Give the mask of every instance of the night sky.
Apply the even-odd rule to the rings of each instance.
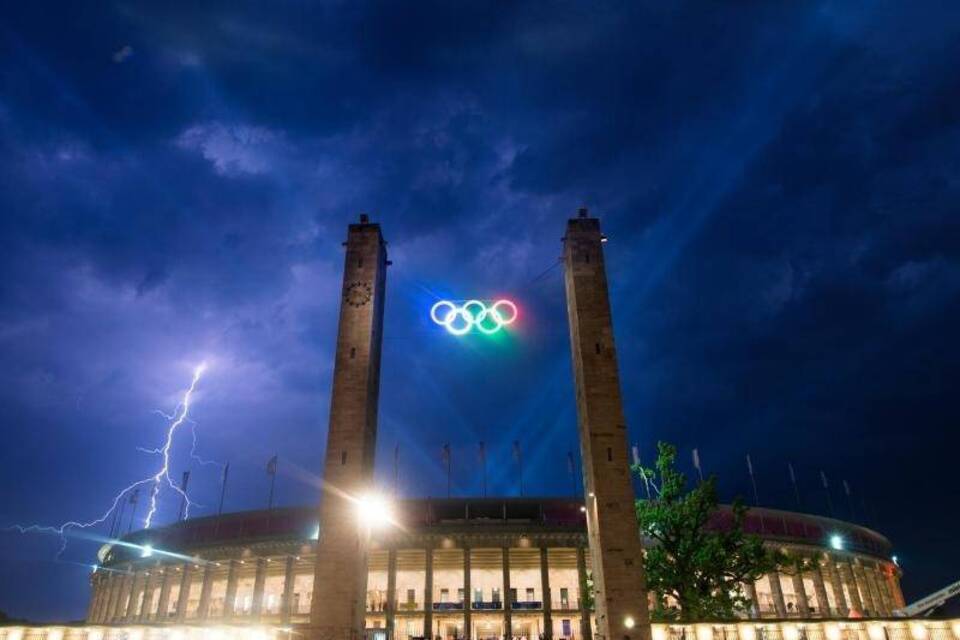
[[[687,471],[694,446],[726,498],[751,494],[744,456],[751,454],[763,505],[796,508],[786,463],[796,467],[805,511],[828,513],[819,473],[826,471],[836,515],[870,525],[890,537],[903,566],[908,601],[960,577],[957,455],[960,292],[960,6],[953,2],[656,2],[622,3],[252,3],[6,3],[0,26],[0,527],[101,516],[118,489],[155,471],[158,457],[136,449],[160,446],[167,420],[198,362],[207,361],[192,413],[199,457],[232,464],[226,509],[263,508],[268,497],[266,461],[279,453],[278,504],[315,504],[325,438],[346,225],[363,211],[382,224],[393,263],[388,275],[377,476],[385,489],[392,483],[394,447],[400,447],[400,491],[413,497],[445,494],[441,444],[451,442],[455,495],[479,495],[478,441],[487,441],[491,493],[518,493],[512,441],[522,442],[526,494],[569,495],[566,452],[575,447],[575,407],[559,254],[565,222],[584,203],[602,220],[628,425],[647,460],[661,438],[677,444]],[[59,560],[57,537],[0,532],[0,611],[35,619],[81,618],[97,543],[72,537]],[[426,314],[436,296],[515,299],[522,314],[511,333],[499,340],[456,339],[431,323]],[[174,445],[172,474],[189,469],[196,516],[216,511],[220,467],[192,459],[189,428]],[[180,501],[163,493],[159,523],[175,520]]]

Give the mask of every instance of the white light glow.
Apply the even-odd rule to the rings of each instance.
[[[624,619],[624,626],[628,629],[632,629],[635,625],[635,619],[630,616],[626,616]]]
[[[842,537],[838,534],[834,534],[830,536],[830,547],[836,550],[840,550],[844,549],[844,541]]]
[[[151,557],[153,554],[153,547],[148,544],[142,547],[141,552],[141,557],[144,558]]]
[[[740,640],[756,640],[756,628],[752,625],[744,625],[739,628],[739,634]]]
[[[356,503],[358,516],[361,524],[370,529],[377,529],[389,523],[392,519],[392,510],[389,502],[384,496],[374,493],[370,493],[359,498]]]
[[[910,625],[910,631],[911,637],[915,640],[926,640],[929,634],[926,626],[921,622],[911,622]]]
[[[827,640],[841,640],[842,633],[840,627],[836,624],[825,624],[825,633]]]
[[[884,627],[880,624],[869,624],[867,628],[868,635],[871,640],[885,640]]]
[[[799,640],[799,630],[796,625],[789,624],[787,625],[783,625],[782,632],[784,640]]]

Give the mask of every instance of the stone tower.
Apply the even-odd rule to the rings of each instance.
[[[359,640],[363,636],[367,566],[367,541],[359,523],[354,499],[369,490],[372,480],[376,442],[384,300],[387,261],[386,246],[378,224],[370,223],[366,215],[361,215],[359,224],[349,224],[346,250],[324,472],[311,618],[310,637],[319,640]]]
[[[566,294],[572,353],[586,504],[588,536],[593,574],[598,640],[651,640],[641,541],[634,508],[634,495],[629,470],[627,429],[623,412],[613,331],[599,220],[588,216],[587,209],[580,209],[578,217],[568,221],[563,250]]]

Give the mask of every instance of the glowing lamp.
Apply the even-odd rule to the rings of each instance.
[[[738,630],[740,640],[756,640],[757,635],[756,633],[756,629],[753,625],[749,624],[742,624]]]
[[[635,626],[635,622],[634,618],[630,616],[626,616],[624,619],[624,625],[627,629],[631,629]]]
[[[842,634],[840,627],[836,624],[832,623],[825,625],[825,633],[827,640],[841,640]]]
[[[927,627],[921,622],[913,622],[909,625],[911,637],[915,640],[926,640],[929,635]]]
[[[869,624],[867,628],[868,637],[872,640],[885,640],[885,635],[883,626],[879,624],[873,623],[875,624]]]
[[[369,529],[379,528],[391,521],[391,510],[389,502],[382,495],[371,493],[360,497],[356,503],[358,517],[361,524]]]
[[[461,336],[466,334],[475,328],[481,333],[489,335],[499,332],[503,327],[511,324],[516,320],[518,313],[516,305],[511,301],[504,299],[497,300],[488,306],[484,301],[472,299],[459,304],[448,300],[440,300],[433,305],[430,310],[430,317],[433,322],[444,327],[452,335]]]
[[[836,534],[831,535],[829,540],[831,548],[838,550],[844,550],[844,541],[841,535]]]

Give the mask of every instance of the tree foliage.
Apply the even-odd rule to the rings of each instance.
[[[637,517],[643,535],[656,543],[647,549],[645,564],[648,588],[657,595],[652,617],[661,620],[695,621],[730,619],[750,608],[750,602],[742,588],[744,582],[754,582],[777,565],[778,555],[764,548],[760,537],[743,533],[743,525],[748,509],[739,498],[732,503],[732,522],[721,528],[714,526],[718,503],[715,477],[711,476],[689,489],[686,476],[675,469],[676,447],[660,442],[655,469],[634,465],[634,470],[652,489],[651,500],[636,500]]]

